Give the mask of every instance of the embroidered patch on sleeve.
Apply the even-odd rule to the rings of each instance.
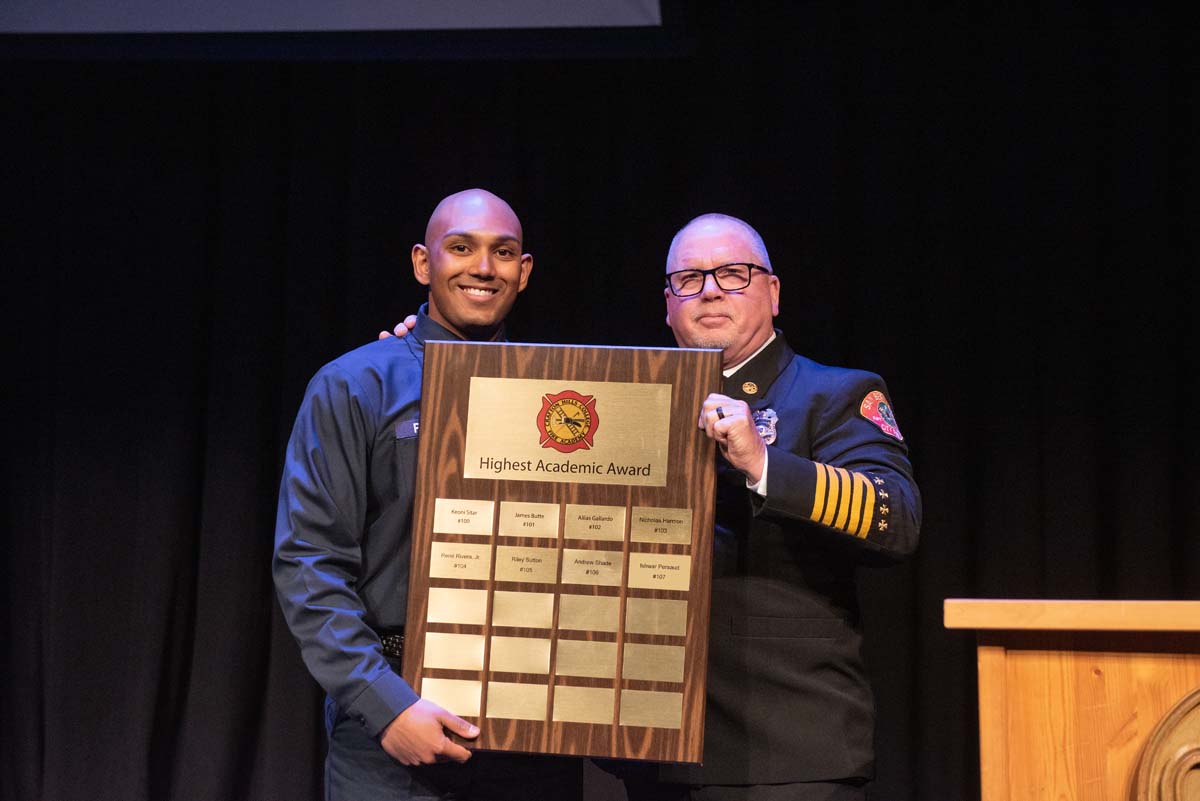
[[[887,399],[882,392],[875,390],[866,395],[860,405],[860,413],[864,418],[878,426],[883,433],[903,442],[903,437],[900,431],[893,412]]]

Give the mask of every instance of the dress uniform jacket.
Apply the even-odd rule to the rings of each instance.
[[[661,780],[694,784],[765,784],[869,778],[872,772],[874,715],[871,688],[860,654],[861,634],[854,573],[861,564],[890,562],[910,554],[917,544],[921,501],[901,434],[891,411],[882,379],[872,373],[822,365],[794,353],[778,332],[775,340],[725,382],[725,394],[747,401],[769,443],[766,497],[747,489],[744,475],[721,462],[719,469],[704,760],[702,767],[672,766],[661,769]]]

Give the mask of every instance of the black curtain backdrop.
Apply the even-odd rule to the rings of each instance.
[[[287,58],[276,41],[268,59],[197,57],[37,57],[37,41],[0,63],[4,149],[0,165],[6,368],[4,548],[1,555],[0,797],[19,800],[317,799],[323,743],[319,698],[276,608],[269,567],[280,456],[307,378],[323,363],[414,310],[422,298],[407,259],[434,203],[448,192],[479,184],[511,200],[523,219],[536,270],[509,326],[517,341],[669,345],[659,278],[671,233],[698,212],[721,211],[748,218],[764,235],[783,283],[781,325],[798,350],[821,361],[875,370],[887,378],[925,498],[921,551],[911,563],[862,575],[868,654],[878,693],[878,777],[873,798],[912,801],[978,798],[974,645],[970,635],[941,628],[943,597],[1196,598],[1200,580],[1197,425],[1197,92],[1200,70],[1195,29],[1139,4],[983,7],[815,2],[688,13],[633,53],[566,53],[543,31],[550,55],[501,53],[464,34],[417,58]]]

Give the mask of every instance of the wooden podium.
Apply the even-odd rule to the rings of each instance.
[[[1148,741],[1162,718],[1200,686],[1200,602],[986,600],[946,599],[944,610],[945,627],[977,631],[982,801],[1127,801],[1141,797],[1155,799],[1176,796],[1139,793],[1135,773]],[[1190,789],[1179,798],[1192,798]]]

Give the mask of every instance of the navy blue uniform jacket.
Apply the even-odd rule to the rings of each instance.
[[[825,366],[795,354],[780,336],[725,382],[725,394],[747,401],[752,410],[774,410],[777,439],[768,448],[767,497],[747,490],[744,476],[721,462],[719,472],[704,767],[669,766],[661,770],[663,780],[699,784],[756,784],[865,778],[872,774],[874,713],[871,688],[860,655],[861,634],[854,573],[861,564],[892,562],[911,553],[917,544],[920,519],[920,497],[882,379],[873,373]]]

